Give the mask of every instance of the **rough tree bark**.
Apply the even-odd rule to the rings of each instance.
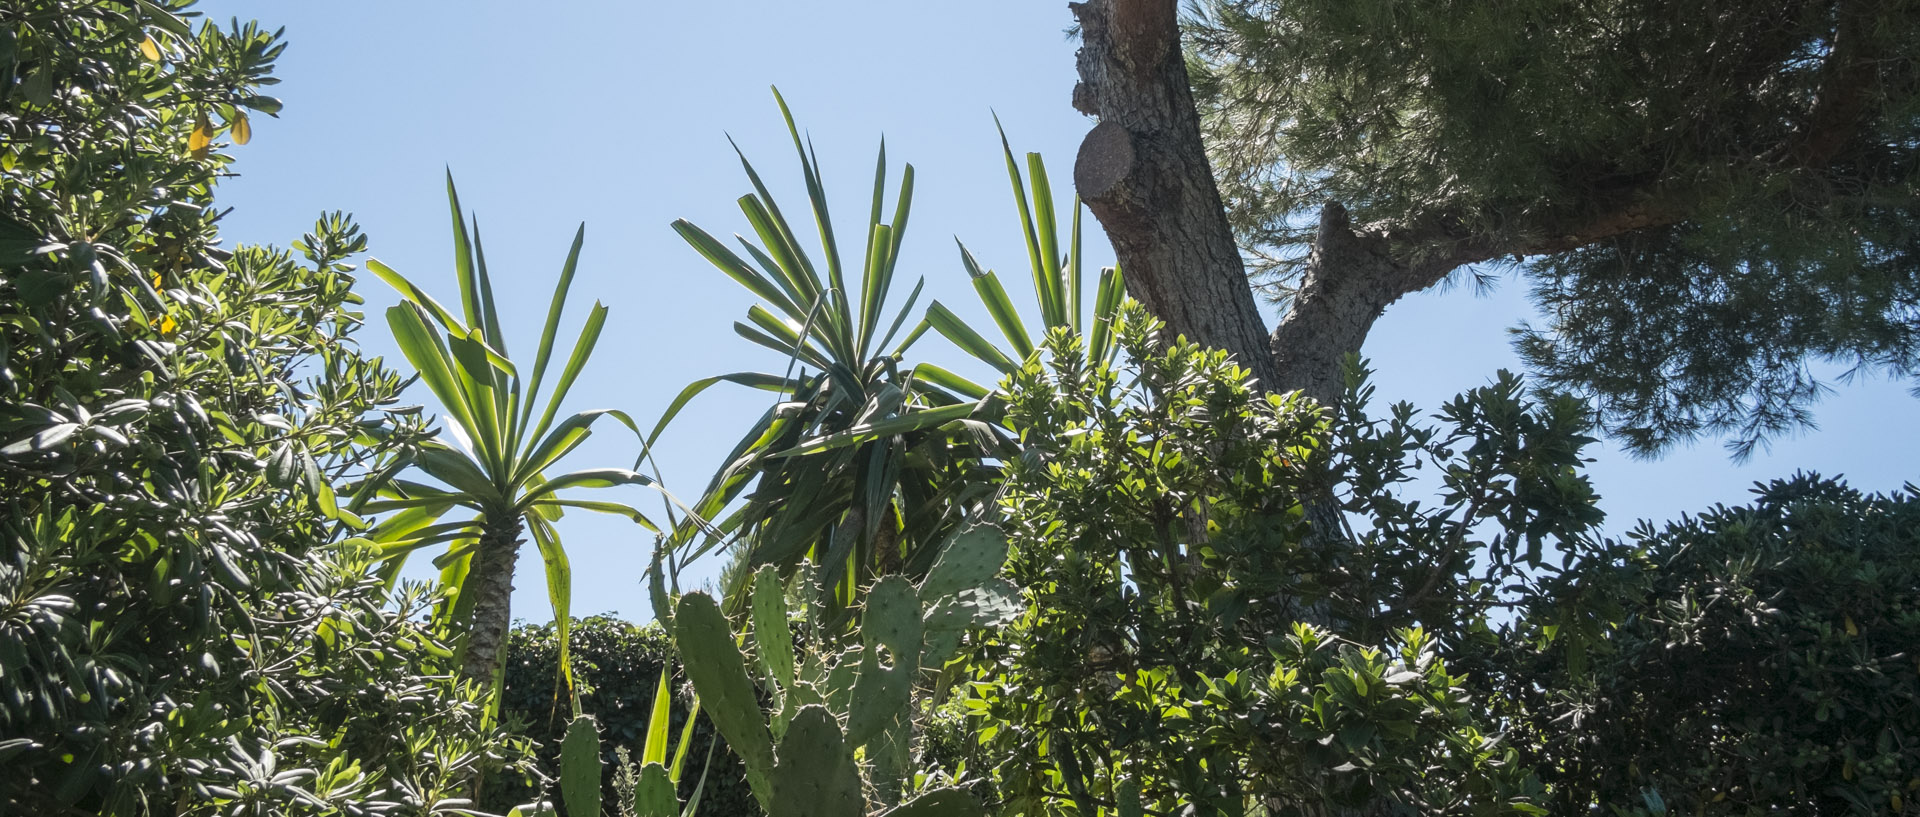
[[[503,658],[501,652],[511,620],[510,607],[514,573],[521,544],[522,524],[517,516],[508,521],[486,526],[476,547],[470,568],[473,580],[468,583],[474,594],[471,623],[461,673],[463,678],[476,682],[484,688],[491,688],[495,672]]]
[[[1250,288],[1203,145],[1180,43],[1175,0],[1091,0],[1069,5],[1082,25],[1083,45],[1077,60],[1082,81],[1074,92],[1074,107],[1101,120],[1079,148],[1073,179],[1082,198],[1100,220],[1116,250],[1130,295],[1167,324],[1168,329],[1193,341],[1228,350],[1264,384],[1280,383],[1263,321]]]

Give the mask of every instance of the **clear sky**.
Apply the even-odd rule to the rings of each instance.
[[[736,0],[728,3],[524,2],[252,3],[220,0],[197,7],[218,21],[237,15],[288,29],[276,94],[287,106],[278,121],[261,117],[220,195],[228,242],[287,244],[328,209],[354,212],[371,240],[371,253],[446,300],[456,298],[442,170],[451,167],[466,207],[480,218],[511,341],[530,346],[573,231],[582,220],[588,228],[567,337],[595,298],[611,307],[608,327],[567,409],[622,408],[648,426],[686,382],[722,372],[783,369],[785,360],[731,333],[754,299],[694,254],[667,225],[683,216],[719,236],[750,230],[733,202],[750,188],[726,139],[731,133],[793,215],[805,205],[799,171],[768,87],[777,83],[816,144],[845,242],[859,242],[877,143],[884,133],[895,179],[902,161],[915,165],[918,184],[899,275],[927,279],[927,294],[986,326],[951,242],[958,235],[986,265],[1023,278],[1026,260],[991,114],[997,111],[1017,152],[1041,151],[1064,202],[1074,150],[1091,123],[1068,105],[1075,76],[1066,2],[983,0],[965,3]],[[1720,503],[1745,502],[1751,483],[1803,470],[1845,474],[1857,487],[1886,492],[1920,476],[1916,402],[1903,384],[1871,378],[1838,388],[1816,411],[1820,426],[1735,465],[1713,439],[1650,461],[1635,461],[1603,443],[1591,469],[1613,532]],[[1531,315],[1521,285],[1510,281],[1488,297],[1464,289],[1411,296],[1387,310],[1367,344],[1382,402],[1407,399],[1426,410],[1516,364],[1504,330]],[[575,569],[575,615],[613,611],[635,620],[651,617],[640,583],[652,537],[625,520],[574,512],[559,523]],[[715,387],[683,414],[656,452],[669,485],[695,496],[771,395]],[[565,466],[628,466],[639,445],[623,428],[608,422]],[[369,274],[360,285],[372,323],[360,336],[369,349],[402,364],[379,314],[398,298]],[[516,618],[550,619],[538,556],[527,547],[514,599]],[[965,357],[929,335],[908,356],[962,368]],[[657,509],[654,498],[633,488],[624,499]],[[1089,213],[1088,245],[1105,247]]]

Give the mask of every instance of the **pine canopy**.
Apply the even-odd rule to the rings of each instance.
[[[1920,4],[1903,0],[1669,3],[1646,0],[1524,0],[1496,3],[1378,0],[1198,0],[1186,17],[1190,63],[1216,176],[1255,275],[1283,301],[1306,259],[1320,206],[1336,201],[1407,256],[1447,256],[1466,243],[1489,248],[1467,273],[1486,278],[1509,267],[1520,269],[1547,321],[1515,329],[1519,351],[1548,383],[1596,398],[1606,425],[1642,452],[1703,433],[1730,434],[1736,452],[1810,419],[1806,408],[1824,389],[1814,375],[1819,361],[1909,379],[1920,373],[1920,210],[1915,194],[1920,138]]]

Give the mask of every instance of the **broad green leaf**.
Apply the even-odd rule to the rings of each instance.
[[[667,740],[669,729],[671,695],[668,684],[669,670],[663,666],[656,685],[656,692],[649,718],[647,732],[643,743],[640,764],[664,764],[667,760]]]
[[[531,515],[526,520],[527,528],[543,560],[546,582],[555,625],[558,645],[557,667],[575,714],[580,714],[580,703],[570,662],[571,598],[571,572],[570,561],[555,531],[546,519]]]

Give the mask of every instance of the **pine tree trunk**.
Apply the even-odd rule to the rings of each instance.
[[[1069,5],[1082,24],[1083,45],[1076,61],[1082,80],[1073,93],[1075,108],[1101,119],[1079,148],[1074,174],[1077,191],[1102,223],[1116,250],[1129,294],[1165,323],[1170,333],[1228,351],[1269,389],[1279,382],[1265,329],[1205,153],[1180,44],[1175,0],[1091,0]]]
[[[1110,237],[1130,294],[1177,334],[1204,345],[1227,350],[1271,392],[1300,391],[1326,404],[1341,396],[1345,357],[1359,352],[1376,317],[1396,298],[1437,282],[1463,259],[1443,258],[1414,265],[1395,260],[1383,236],[1352,230],[1340,205],[1329,204],[1294,306],[1270,335],[1255,301],[1207,158],[1180,45],[1176,0],[1090,0],[1069,5],[1082,24],[1083,43],[1077,59],[1081,82],[1074,90],[1075,107],[1101,120],[1082,142],[1075,166],[1075,185]]]
[[[511,601],[514,574],[521,544],[522,524],[518,516],[488,523],[476,548],[464,592],[473,592],[473,604],[461,676],[489,688],[503,657],[501,653],[511,620]]]
[[[1328,206],[1300,298],[1274,335],[1265,329],[1207,159],[1180,45],[1176,0],[1089,0],[1069,5],[1082,25],[1082,48],[1077,59],[1081,82],[1074,90],[1074,107],[1101,120],[1083,141],[1075,164],[1075,185],[1112,240],[1130,294],[1177,334],[1204,345],[1227,350],[1270,391],[1299,390],[1325,404],[1340,397],[1343,360],[1360,348],[1376,317],[1402,292],[1406,276],[1385,252],[1384,241],[1353,233],[1340,206]],[[1346,547],[1332,496],[1309,507],[1314,547]],[[1326,817],[1368,817],[1389,813],[1392,804],[1383,799],[1352,809],[1324,809]],[[1323,605],[1301,611],[1306,619],[1333,624]]]

